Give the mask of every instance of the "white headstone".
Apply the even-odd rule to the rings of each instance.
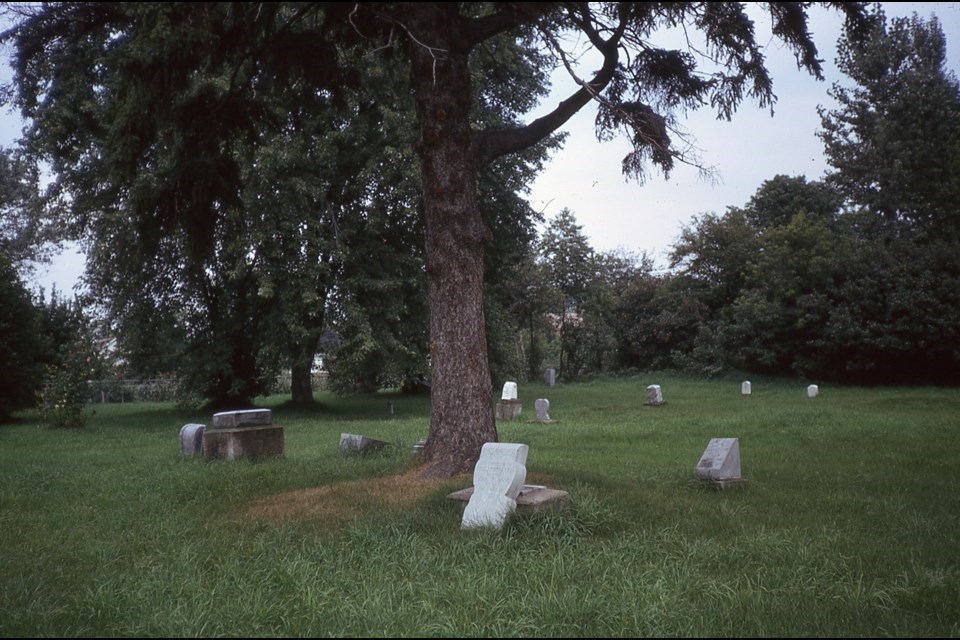
[[[186,424],[181,429],[179,434],[181,455],[190,456],[197,454],[202,453],[203,434],[205,430],[205,425],[199,424]]]
[[[750,381],[743,381],[741,387],[741,395],[751,395],[752,390]]]
[[[660,385],[649,385],[647,388],[647,403],[654,405],[659,404],[663,404],[663,400],[662,393]]]
[[[504,383],[501,400],[515,400],[518,398],[517,389],[517,383],[509,381]]]
[[[701,480],[733,480],[741,478],[739,443],[737,438],[713,438],[708,444],[695,470],[696,477]]]
[[[555,386],[556,382],[556,369],[552,367],[546,369],[545,374],[545,383],[547,387],[551,387]]]
[[[535,407],[537,419],[542,422],[550,422],[549,409],[550,404],[548,399],[537,399],[535,402]]]
[[[807,387],[807,394],[809,398],[813,398],[818,396],[819,390],[817,385],[812,384]]]
[[[474,491],[464,510],[461,528],[487,527],[501,528],[516,509],[516,500],[525,483],[528,446],[524,444],[504,443],[485,443],[473,473]]]

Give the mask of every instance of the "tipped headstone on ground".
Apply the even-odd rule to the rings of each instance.
[[[523,406],[518,398],[517,386],[516,382],[509,381],[504,384],[501,398],[498,402],[496,406],[495,416],[497,420],[515,420],[520,414]]]
[[[504,443],[485,443],[482,448],[480,456],[475,466],[473,477],[474,491],[463,513],[461,528],[486,527],[501,528],[516,508],[516,501],[526,477],[525,465],[528,453],[528,446],[524,444]]]
[[[751,395],[752,391],[751,381],[743,381],[741,387],[741,395],[747,396]]]
[[[819,389],[817,385],[812,384],[807,387],[807,394],[809,398],[817,397],[819,393]]]
[[[509,443],[487,443],[483,447],[474,471],[474,486],[449,494],[447,498],[465,503],[461,528],[490,527],[500,528],[515,511],[530,513],[569,507],[570,499],[568,492],[539,485],[525,485],[528,445]]]
[[[203,432],[203,450],[205,457],[209,460],[215,459],[230,460],[245,458],[257,459],[284,456],[284,436],[283,427],[272,423],[272,415],[270,409],[255,409],[221,412],[213,415],[213,427]]]
[[[664,402],[660,385],[653,384],[647,387],[647,400],[646,404],[649,405],[656,406],[664,404]]]
[[[552,423],[553,421],[550,417],[549,412],[550,404],[548,399],[542,398],[535,401],[535,407],[537,419],[539,422],[546,423]]]
[[[743,483],[741,472],[739,442],[738,438],[715,438],[710,440],[695,469],[695,475],[698,480],[712,483],[722,488]]]
[[[205,425],[199,424],[186,424],[181,429],[179,435],[181,456],[192,456],[203,452],[203,434],[205,430]]]
[[[556,383],[556,369],[552,367],[545,369],[545,383],[547,387],[554,387]]]
[[[339,449],[341,453],[352,453],[356,452],[361,453],[379,450],[386,446],[387,442],[361,435],[344,433],[341,433],[339,445]]]

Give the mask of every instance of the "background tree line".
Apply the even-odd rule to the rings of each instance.
[[[140,3],[135,10],[106,3],[63,3],[57,10],[21,15],[19,28],[6,34],[19,48],[15,102],[31,119],[19,152],[3,156],[5,285],[11,290],[7,338],[21,389],[6,406],[8,412],[31,404],[45,364],[65,363],[68,350],[52,339],[51,316],[72,317],[72,341],[87,340],[86,364],[108,342],[131,377],[176,371],[190,395],[213,404],[237,405],[268,391],[280,367],[293,370],[293,400],[310,401],[309,371],[321,353],[338,391],[401,387],[430,374],[430,361],[421,191],[415,160],[415,111],[401,87],[407,70],[402,59],[367,59],[358,50],[311,38],[323,16],[300,14],[297,4],[272,6],[273,19],[245,20],[244,5]],[[960,352],[960,222],[960,95],[955,77],[944,69],[944,36],[937,23],[917,18],[890,21],[875,9],[870,38],[843,37],[839,63],[855,88],[833,87],[840,108],[822,112],[823,141],[833,171],[823,182],[775,175],[744,206],[698,216],[674,246],[669,272],[656,272],[649,257],[593,250],[568,209],[535,233],[540,216],[521,197],[557,138],[490,164],[478,177],[479,207],[492,234],[485,256],[484,299],[491,382],[537,377],[551,364],[565,377],[635,368],[679,367],[709,374],[728,369],[846,380],[956,382]],[[506,38],[472,58],[472,72],[485,79],[476,120],[497,127],[511,122],[545,92],[544,66],[533,49]],[[32,300],[19,276],[54,240],[81,239],[89,253],[86,300]],[[377,101],[345,84],[342,91],[315,90],[325,67],[288,65],[289,56],[337,61],[338,73],[355,75],[394,99]],[[131,32],[137,40],[118,48],[117,35],[132,19],[153,21],[153,30]],[[51,162],[55,180],[42,192],[35,179],[42,162]],[[145,119],[138,106],[153,100],[169,105]]]

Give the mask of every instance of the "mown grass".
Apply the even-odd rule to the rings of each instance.
[[[427,433],[428,401],[386,394],[341,399],[323,394],[315,410],[288,406],[281,397],[262,400],[286,430],[285,460],[213,462],[179,456],[178,429],[188,422],[210,423],[209,416],[157,404],[99,406],[82,431],[48,430],[30,414],[0,429],[0,635],[7,636],[899,636],[960,636],[960,389],[821,387],[821,397],[808,400],[802,383],[754,379],[752,397],[740,397],[738,380],[701,380],[662,374],[557,386],[521,385],[522,419],[499,425],[500,440],[529,444],[529,479],[571,492],[572,506],[560,512],[519,516],[500,532],[459,530],[460,507],[445,495],[470,483],[464,478],[417,488],[410,479],[410,446]],[[721,492],[695,483],[693,470],[710,437],[739,437],[745,487]],[[393,443],[380,455],[342,456],[337,449],[340,432],[360,433]],[[549,397],[554,425],[530,422],[536,397]],[[646,384],[662,384],[666,406],[644,406]]]

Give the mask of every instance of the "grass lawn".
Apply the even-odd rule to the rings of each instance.
[[[821,387],[819,398],[806,398],[806,383],[754,379],[752,396],[740,396],[740,381],[652,375],[565,385],[520,384],[521,419],[497,425],[501,441],[529,444],[528,481],[569,491],[572,506],[560,512],[517,516],[502,531],[460,531],[460,504],[445,497],[471,480],[417,481],[410,447],[428,431],[428,400],[391,394],[339,398],[321,393],[316,409],[288,407],[281,396],[262,399],[285,429],[285,460],[213,462],[179,456],[178,429],[189,422],[212,423],[209,415],[156,404],[97,405],[85,429],[47,430],[29,413],[0,428],[0,632],[1,636],[899,636],[960,636],[960,389]],[[711,437],[739,437],[745,487],[718,491],[694,482],[694,468]],[[393,443],[380,454],[344,456],[337,452],[340,432],[363,434]],[[553,425],[533,423],[535,398],[548,397]],[[666,405],[645,407],[647,384],[661,384]]]

